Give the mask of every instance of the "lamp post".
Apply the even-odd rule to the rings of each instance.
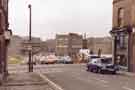
[[[33,68],[32,57],[32,46],[29,51],[29,72],[33,72]],[[31,8],[31,4],[29,4],[28,7],[30,11],[29,18],[29,43],[31,43],[31,15],[32,17]]]
[[[4,14],[5,12],[5,17],[6,27],[4,32],[5,44],[4,48],[5,46],[4,51],[4,68],[3,66],[4,70],[4,78],[3,76],[4,80],[7,80],[8,73],[7,64],[7,59],[8,55],[7,57],[8,53],[8,46],[9,46],[12,34],[12,30],[10,29],[9,28],[8,15],[9,7],[8,6],[9,0],[7,0],[6,5],[7,3],[6,10],[3,9]]]

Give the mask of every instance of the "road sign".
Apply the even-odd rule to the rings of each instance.
[[[32,46],[30,45],[28,45],[27,48],[28,51],[32,51]]]

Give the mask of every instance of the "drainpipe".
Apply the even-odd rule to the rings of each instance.
[[[128,36],[129,34],[128,41],[128,70],[129,72],[133,72],[133,60],[132,56],[133,52],[133,47],[132,38],[133,40],[132,33],[132,27],[127,28],[128,30]]]

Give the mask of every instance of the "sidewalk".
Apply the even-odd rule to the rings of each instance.
[[[40,76],[37,75],[39,74],[33,73],[19,73],[15,74],[10,74],[6,83],[2,86],[0,86],[0,90],[53,90],[49,85],[47,81],[43,80]]]
[[[119,74],[131,77],[135,77],[135,73],[131,72],[123,71],[119,71],[118,74]]]

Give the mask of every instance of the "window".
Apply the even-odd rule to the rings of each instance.
[[[2,14],[0,12],[0,33],[2,33]]]
[[[124,34],[120,34],[120,48],[125,48],[125,35]]]
[[[2,25],[2,14],[0,12],[0,31],[1,33]]]
[[[117,37],[117,44],[120,49],[126,49],[126,43],[127,45],[126,40],[126,35],[124,33],[120,33]]]
[[[120,27],[124,26],[124,9],[123,8],[119,8],[118,13],[118,26]]]
[[[112,58],[103,58],[105,59],[101,59],[101,62],[104,64],[111,64],[112,62]]]
[[[4,5],[4,0],[0,0],[0,7],[3,7]]]
[[[3,0],[2,4],[3,2],[2,6],[3,4],[3,8],[7,11],[8,7],[8,0]]]

